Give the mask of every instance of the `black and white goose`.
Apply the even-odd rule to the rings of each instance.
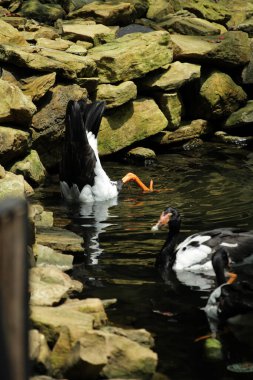
[[[251,264],[253,261],[253,232],[248,232],[235,229],[217,229],[201,232],[190,236],[177,245],[181,223],[181,218],[179,213],[174,207],[168,207],[162,213],[157,223],[152,227],[152,231],[160,229],[163,226],[168,226],[169,230],[166,240],[160,252],[158,253],[156,261],[156,267],[161,271],[172,269],[176,271],[192,271],[203,272],[208,271],[215,272],[217,283],[219,285],[226,283],[225,270],[232,267],[240,266],[243,264]],[[231,273],[231,277],[236,276]]]
[[[249,317],[251,321],[251,331],[253,327],[253,283],[246,281],[238,281],[232,284],[223,284],[215,289],[211,294],[205,307],[204,308],[212,334],[216,335],[217,331],[221,328],[228,322],[233,326],[239,325],[243,321],[244,325]]]
[[[84,202],[105,201],[116,197],[124,184],[130,181],[134,181],[140,186],[143,191],[150,191],[152,186],[148,189],[135,174],[129,173],[121,179],[117,181],[111,181],[102,167],[98,154],[97,141],[97,137],[101,121],[105,108],[105,102],[101,101],[96,101],[92,103],[88,103],[84,100],[74,101],[70,100],[67,106],[65,123],[66,125],[61,164],[60,165],[60,183],[61,193],[64,199],[71,202]]]

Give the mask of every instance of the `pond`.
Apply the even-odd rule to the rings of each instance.
[[[68,210],[61,200],[57,188],[42,189],[37,196],[46,209],[54,212],[56,223],[84,236],[85,248],[84,256],[77,261],[72,276],[85,284],[85,290],[80,297],[99,297],[103,299],[117,298],[117,302],[107,310],[110,322],[124,327],[145,328],[153,334],[155,339],[155,350],[159,356],[158,371],[168,376],[171,380],[220,379],[224,380],[245,378],[249,375],[239,375],[227,370],[227,366],[238,362],[253,361],[253,343],[249,346],[230,334],[221,334],[222,356],[221,360],[211,360],[205,347],[205,341],[195,342],[197,338],[210,332],[208,323],[202,308],[206,303],[211,289],[214,285],[213,278],[193,277],[173,275],[166,280],[162,279],[154,267],[155,258],[163,243],[166,236],[166,231],[152,232],[151,228],[165,207],[170,205],[180,210],[182,219],[180,240],[195,232],[222,227],[238,227],[253,230],[253,152],[245,148],[241,148],[215,145],[207,143],[195,150],[180,152],[176,151],[158,156],[157,164],[145,167],[135,166],[107,161],[102,165],[112,180],[121,179],[128,171],[134,171],[147,185],[152,177],[154,181],[154,192],[143,194],[134,183],[126,185],[116,201],[85,206],[80,210]]]

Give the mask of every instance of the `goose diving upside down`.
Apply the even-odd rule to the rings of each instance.
[[[75,101],[70,100],[67,106],[65,122],[66,125],[62,156],[60,167],[60,185],[61,193],[64,199],[70,202],[84,202],[105,201],[116,197],[124,184],[130,181],[134,181],[140,186],[143,191],[152,191],[152,180],[149,188],[143,184],[141,180],[133,173],[129,173],[121,179],[117,181],[111,181],[102,167],[98,154],[97,141],[97,137],[101,121],[105,108],[105,101],[96,101],[92,103],[88,103],[84,100]]]
[[[227,269],[240,267],[245,264],[253,264],[253,232],[244,231],[234,228],[229,229],[223,228],[197,233],[190,236],[177,245],[181,223],[181,218],[178,210],[172,207],[167,207],[162,213],[157,223],[152,228],[153,232],[165,226],[169,228],[168,234],[163,246],[156,259],[156,266],[160,271],[164,271],[172,269],[176,271],[196,271],[200,272],[211,271],[216,275],[216,279],[218,286],[226,282],[226,278],[225,274]],[[236,273],[229,273],[230,278],[229,283],[235,282]]]

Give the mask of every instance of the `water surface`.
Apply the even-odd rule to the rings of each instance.
[[[194,151],[176,152],[159,156],[156,164],[152,166],[138,167],[112,162],[104,162],[103,166],[112,180],[122,178],[128,171],[135,171],[147,185],[151,177],[154,181],[155,193],[144,194],[132,183],[126,186],[116,200],[85,206],[81,209],[68,209],[59,196],[58,190],[50,188],[42,190],[37,196],[46,209],[54,211],[56,224],[61,225],[83,236],[85,245],[84,256],[76,263],[73,276],[85,284],[85,291],[80,297],[99,297],[104,299],[117,298],[117,303],[111,306],[107,311],[110,321],[118,325],[137,328],[147,328],[155,337],[155,350],[159,356],[158,370],[167,375],[171,380],[220,379],[225,380],[242,378],[246,379],[248,375],[236,375],[226,370],[227,364],[249,360],[253,361],[252,348],[228,334],[222,335],[220,339],[223,346],[223,360],[216,361],[208,360],[203,342],[195,343],[196,338],[209,332],[209,327],[202,308],[206,302],[214,283],[212,276],[172,275],[164,281],[154,268],[155,257],[161,247],[166,236],[166,231],[153,233],[150,229],[166,206],[176,207],[181,212],[182,222],[181,239],[194,232],[223,227],[238,227],[253,230],[252,184],[253,164],[253,152],[235,147],[217,146],[207,144]]]

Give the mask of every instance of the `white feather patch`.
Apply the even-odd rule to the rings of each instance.
[[[223,242],[219,245],[227,247],[232,247],[230,248],[234,247],[238,247],[238,243],[229,243]]]
[[[205,242],[209,240],[211,236],[194,235],[196,236],[191,236],[186,239],[178,245],[177,250],[176,260],[173,268],[176,270],[188,269],[192,269],[192,267],[208,257],[212,253],[212,249],[208,246],[203,244]],[[198,265],[196,269],[200,270],[202,266],[204,271],[205,262],[204,266]],[[192,245],[190,244],[194,242],[197,246]],[[208,270],[210,269],[210,265],[208,265]]]

